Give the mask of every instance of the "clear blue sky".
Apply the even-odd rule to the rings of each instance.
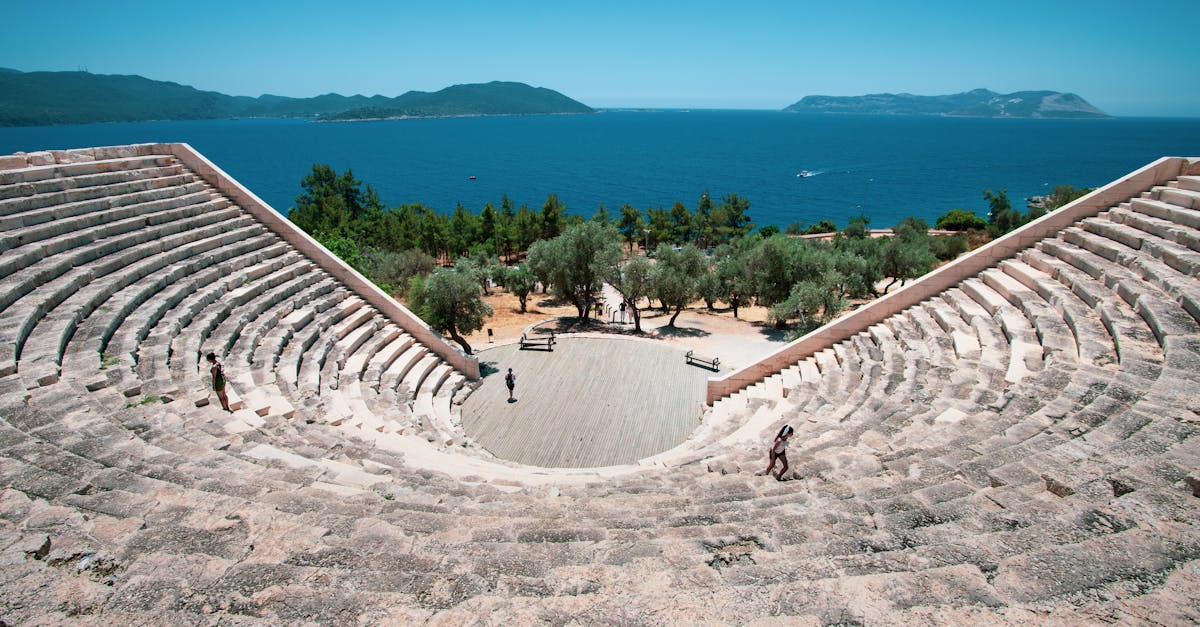
[[[57,3],[13,2],[3,8],[4,34],[0,39],[0,66],[26,71],[86,69],[94,73],[139,75],[237,95],[310,96],[326,92],[395,95],[411,89],[434,90],[456,83],[513,80],[548,87],[596,107],[781,108],[808,94],[857,95],[876,92],[953,93],[983,86],[1001,92],[1044,88],[1074,92],[1116,115],[1200,116],[1200,66],[1196,62],[1196,15],[1194,3],[1172,0],[1146,5],[1125,1],[1062,2],[1058,0],[985,2],[779,1],[747,2],[713,1],[473,2],[245,1],[168,2],[71,0]]]

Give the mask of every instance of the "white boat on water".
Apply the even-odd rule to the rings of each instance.
[[[815,172],[810,171],[806,170],[802,170],[795,175],[799,178],[806,178],[814,176]]]

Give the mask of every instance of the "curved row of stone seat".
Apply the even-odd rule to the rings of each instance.
[[[209,288],[200,288],[217,278],[225,278],[231,276],[226,272],[229,268],[226,267],[222,268],[217,268],[217,272],[215,275],[211,272],[196,273],[203,276],[197,276],[199,280],[188,285],[179,287],[176,291],[176,295],[161,302],[155,297],[156,307],[156,311],[149,315],[133,317],[140,318],[143,322],[133,326],[137,327],[126,332],[125,337],[132,340],[125,344],[126,347],[138,344],[138,340],[150,336],[153,338],[162,338],[162,334],[156,334],[151,330],[158,322],[162,320],[167,310],[174,309],[186,297],[192,296],[198,293],[203,293]],[[128,394],[108,394],[109,398],[106,403],[102,403],[99,407],[103,410],[106,409],[110,411],[118,409],[121,403],[126,402],[129,396]],[[244,273],[234,273],[237,279],[245,281],[250,281],[262,277],[266,281],[271,281],[274,274],[268,275],[265,273],[271,271],[265,267],[261,268],[262,274],[255,274],[253,265],[250,272]],[[101,324],[96,321],[100,318],[85,318],[84,323],[90,327],[98,327],[102,326],[110,330],[110,332],[115,334],[114,327],[123,327],[124,321],[119,322],[115,325],[110,322],[106,324]],[[244,266],[259,262],[264,258],[261,254],[255,253],[249,261],[246,261],[249,256],[244,254],[239,256],[235,256],[235,262]],[[134,351],[135,361],[142,368],[138,371],[145,371],[147,364],[162,363],[153,359],[148,359],[143,356],[136,354],[140,351]],[[92,361],[107,361],[100,358],[103,353],[103,339],[98,347],[93,341],[91,347],[97,350],[92,354]],[[132,311],[137,311],[140,305],[150,299],[150,296],[157,296],[157,293],[146,296],[141,296],[135,300],[139,301],[132,304]],[[137,401],[136,395],[153,390],[149,385],[146,390],[142,390],[140,386],[136,385],[127,389],[134,390],[138,390],[134,394],[135,398],[132,400]],[[161,289],[165,287],[173,287],[170,280],[165,282],[156,282],[154,287]],[[206,303],[203,295],[199,300],[201,309],[205,304],[210,304],[217,299],[210,300]],[[131,289],[136,287],[127,283],[119,290],[113,290],[113,294],[122,291],[127,287]],[[196,270],[207,270],[207,263],[191,269]],[[123,306],[122,314],[131,314],[127,304]],[[226,288],[227,293],[231,287],[237,285],[236,281],[230,281]],[[254,299],[243,303],[243,305],[254,307]],[[265,256],[272,261],[265,262],[271,264],[275,264],[277,260],[273,259],[272,255]],[[178,316],[168,320],[177,324],[181,321]],[[190,315],[184,317],[194,318],[200,311],[192,311]],[[74,353],[86,353],[87,349],[71,351]],[[204,328],[205,331],[214,332],[215,328]],[[113,371],[122,372],[124,368],[114,368]],[[77,387],[75,391],[82,394],[83,390]],[[97,394],[88,398],[100,398],[101,395]],[[250,248],[239,252],[247,253],[250,252]],[[88,333],[87,337],[94,338],[93,333]],[[223,336],[218,339],[224,339],[232,336]],[[150,377],[145,380],[150,382],[154,377]],[[257,244],[261,245],[267,243],[259,241]],[[150,372],[154,372],[154,368],[151,365]],[[101,306],[96,305],[93,309],[93,311]],[[201,351],[197,351],[193,354],[199,355]],[[171,354],[169,347],[166,353]],[[97,302],[103,302],[103,297]],[[65,382],[66,385],[70,385],[70,382]],[[206,260],[211,263],[213,259]],[[127,301],[122,300],[122,303],[127,303]],[[221,259],[229,259],[229,257],[225,257]],[[176,388],[182,387],[176,384]],[[169,397],[165,396],[162,398],[166,399]],[[147,396],[143,398],[153,398]],[[217,431],[218,436],[221,431]],[[188,274],[184,271],[183,275]],[[142,279],[137,282],[143,282]],[[146,279],[150,279],[149,275]],[[208,437],[215,437],[211,435]]]
[[[985,422],[995,434],[988,440],[986,430],[950,440],[952,445],[936,458],[937,449],[928,450],[918,467],[940,464],[968,477],[967,493],[1005,489],[1004,497],[988,494],[989,500],[1034,500],[1040,514],[1044,509],[1043,493],[1068,503],[1076,495],[1083,501],[1060,509],[1069,520],[1054,522],[1056,533],[1080,515],[1078,508],[1131,494],[1134,483],[1126,474],[1143,475],[1138,485],[1160,499],[1164,492],[1178,494],[1187,461],[1196,459],[1194,409],[1183,402],[1170,409],[1161,405],[1179,402],[1181,386],[1196,383],[1196,322],[1190,297],[1197,283],[1190,253],[1106,222],[1111,217],[1132,221],[1115,210],[1108,215],[1086,220],[1063,234],[982,275],[983,282],[967,281],[962,285],[1000,320],[1009,339],[1034,344],[1027,335],[1012,332],[1018,321],[999,312],[999,302],[978,290],[982,282],[1023,313],[1037,331],[1037,345],[1054,364],[1052,375],[1059,379],[1063,368],[1074,373],[1057,394],[1047,395],[1041,378],[1015,380],[1008,403]],[[839,429],[836,423],[822,427],[852,433],[875,418],[852,396],[841,396],[857,407],[849,412],[857,424]],[[1151,225],[1160,233],[1170,233],[1174,242],[1193,242],[1195,233],[1178,226]],[[829,460],[816,460],[800,469],[801,476],[830,472]],[[973,423],[971,416],[958,416],[937,425],[945,432]],[[810,450],[803,430],[797,435],[805,453],[824,450],[819,435]],[[1035,568],[1032,561],[1012,556],[1014,570]],[[944,523],[945,513],[923,510],[920,516]],[[896,483],[877,480],[879,466],[862,473],[871,483]],[[851,370],[868,370],[869,354],[857,351],[862,362]],[[911,317],[902,313],[889,322],[900,325]],[[854,483],[854,478],[831,474],[829,478]],[[1110,243],[1099,240],[1100,235],[1117,237]],[[1191,503],[1175,503],[1185,511]],[[1194,557],[1194,548],[1181,554]]]
[[[224,357],[243,337],[243,356],[259,351],[258,343],[279,320],[280,304],[314,284],[325,294],[332,284],[308,264],[286,254],[286,247],[169,156],[153,155],[4,171],[5,242],[12,245],[1,256],[10,272],[1,315],[9,318],[11,371],[19,370],[26,388],[57,382],[65,362],[89,391],[115,385],[112,404],[133,397],[174,399],[187,390],[202,390],[208,385],[198,373],[201,355],[211,349]],[[257,413],[267,414],[273,403],[281,414],[292,415],[294,405],[304,405],[297,395],[284,402],[288,391],[300,392],[309,400],[320,396],[322,379],[336,382],[341,368],[380,324],[378,315],[369,313],[332,330],[319,323],[308,327],[289,353],[295,360],[292,381],[255,399]],[[441,361],[430,357],[408,377],[411,395],[391,394],[396,407],[412,404],[428,372]],[[253,394],[259,391],[236,362],[229,367],[235,384]],[[442,365],[425,387],[430,403],[449,373]],[[378,403],[375,409],[395,416],[404,412]],[[308,404],[317,413],[329,404]],[[369,316],[371,325],[359,325]],[[278,354],[269,365],[278,366]]]
[[[190,229],[211,228],[223,221],[236,219],[234,212],[221,212],[225,201],[206,199],[197,194],[190,199],[198,201],[184,209],[156,207],[151,213],[131,216],[83,233],[67,232],[46,242],[35,242],[4,254],[4,267],[14,269],[3,280],[4,293],[3,300],[6,327],[12,329],[11,344],[14,353],[5,357],[4,370],[11,371],[12,367],[7,361],[15,358],[29,331],[42,315],[72,294],[94,275],[106,275],[120,269],[132,260],[153,253],[158,245],[155,240],[164,237],[186,237]],[[13,307],[19,298],[26,298],[39,304],[31,309]],[[36,289],[40,289],[44,295],[30,295]]]
[[[63,403],[45,398],[45,394],[54,392],[80,396],[96,403],[96,411],[84,414],[89,418],[113,416],[113,422],[103,421],[102,425],[109,427],[120,425],[120,430],[114,433],[91,429],[81,424],[71,424],[73,430],[60,430],[55,433],[61,443],[68,444],[66,439],[83,433],[88,439],[74,441],[74,445],[86,455],[79,464],[86,467],[86,473],[77,471],[73,482],[60,482],[69,488],[64,491],[44,490],[32,485],[26,494],[68,502],[81,491],[91,496],[101,492],[108,494],[117,491],[78,487],[88,472],[117,467],[143,479],[122,476],[122,484],[130,487],[145,484],[142,500],[152,494],[159,500],[164,494],[164,484],[178,486],[183,490],[167,490],[181,493],[177,498],[198,510],[206,508],[216,499],[247,495],[257,499],[294,490],[277,472],[266,473],[270,479],[259,479],[262,472],[259,463],[243,469],[236,462],[242,458],[235,452],[228,454],[214,452],[214,445],[229,451],[244,449],[253,441],[242,444],[221,443],[226,433],[203,422],[206,410],[211,416],[211,408],[194,409],[185,404],[180,407],[182,415],[171,419],[170,414],[175,402],[164,405],[132,403],[135,407],[121,407],[120,403],[130,398],[105,386],[91,395],[85,394],[73,376],[60,382],[32,391],[37,398],[28,398],[26,407],[38,404],[61,407]],[[170,336],[194,331],[193,340],[210,341],[210,348],[235,347],[244,334],[233,332],[236,325],[223,327],[223,322],[240,318],[239,308],[246,316],[274,310],[275,305],[254,305],[254,299],[242,301],[237,296],[226,298],[228,294],[237,289],[239,279],[244,282],[249,275],[261,278],[276,276],[289,271],[287,261],[281,261],[279,267],[269,267],[277,260],[269,256],[261,275],[251,275],[244,272],[224,273],[208,279],[234,277],[222,284],[223,289],[212,290],[204,283],[193,285],[191,291],[183,291],[168,300],[169,306],[152,312],[142,312],[141,304],[133,305],[131,318],[136,321],[129,326],[117,324],[111,338],[145,338],[149,340],[138,349],[136,375],[146,372],[153,375],[158,368],[154,364],[171,363],[177,354],[184,367],[175,370],[187,376],[194,369],[193,358],[197,359],[203,348],[197,349],[194,344],[171,349]],[[431,359],[424,356],[417,360],[427,366],[415,367],[411,363],[405,369],[392,366],[399,360],[364,356],[359,361],[377,366],[381,382],[389,378],[399,383],[406,380],[412,388],[433,392],[439,384],[449,379],[444,368],[428,368]],[[184,438],[154,434],[153,441],[133,446],[156,429],[137,424],[139,413],[183,426]],[[343,357],[349,362],[358,348],[365,346],[367,342],[342,342],[353,335],[352,331],[332,344],[333,363],[340,362]],[[305,444],[312,445],[314,435],[294,433],[295,421],[277,424],[297,440],[280,439],[300,451]],[[155,549],[166,549],[180,556],[169,563],[175,564],[192,559],[204,551],[194,552],[182,546],[166,546],[160,542],[152,544]],[[314,364],[320,357],[310,357],[299,351],[297,378],[306,364]],[[39,479],[53,483],[51,470],[37,466]],[[305,508],[323,504],[329,497],[305,498]],[[129,544],[136,546],[145,539],[136,530],[127,536]],[[541,542],[541,538],[557,536],[551,531],[549,535],[531,534],[525,541]],[[213,309],[209,306],[229,299],[238,304],[224,310],[225,303]],[[245,485],[223,480],[227,475],[246,479]],[[213,454],[206,462],[195,463],[203,450]],[[99,324],[92,320],[84,320],[88,327],[109,328],[110,324]],[[427,375],[411,378],[410,372],[429,371]],[[143,383],[157,381],[154,376],[144,376]],[[134,286],[128,285],[112,291],[116,294]],[[263,257],[256,256],[252,264],[263,264]],[[14,480],[11,485],[27,486],[25,481]],[[159,526],[151,533],[158,534],[168,533]],[[403,599],[410,603],[420,604],[409,595]],[[143,302],[157,302],[159,298],[145,298]],[[580,538],[595,537],[594,533],[584,533]],[[143,522],[126,516],[131,523]],[[318,345],[321,341],[315,341],[305,349]],[[145,461],[154,459],[154,465],[148,466]],[[244,502],[238,507],[253,509]],[[295,459],[289,458],[289,462],[303,465]],[[126,505],[138,498],[126,498]],[[299,469],[289,466],[289,473]],[[206,437],[215,441],[203,443]],[[322,466],[328,465],[327,460],[322,459]],[[68,350],[68,355],[81,352]],[[104,459],[109,465],[94,460]],[[284,481],[273,486],[272,481]],[[242,267],[253,266],[244,262]],[[369,365],[363,372],[371,371]],[[119,546],[126,543],[114,542]]]
[[[181,276],[188,289],[170,282],[121,315],[106,346],[136,349],[136,369],[110,368],[150,391],[163,373],[179,389],[202,388],[201,353],[210,349],[224,356],[234,389],[275,387],[311,424],[270,408],[252,428],[230,428],[233,420],[252,421],[249,408],[227,415],[183,401],[141,403],[144,392],[112,384],[87,393],[88,379],[64,365],[60,382],[29,390],[19,374],[0,378],[0,555],[5,561],[6,615],[23,622],[52,622],[65,611],[56,599],[69,598],[74,611],[120,620],[199,621],[210,611],[239,613],[264,621],[467,620],[486,612],[547,622],[623,617],[632,622],[654,620],[656,608],[673,607],[673,618],[748,623],[774,612],[827,622],[1010,619],[1033,607],[1041,619],[1133,618],[1133,604],[1194,590],[1176,566],[1196,563],[1195,500],[1175,485],[1196,459],[1191,427],[1171,408],[1157,408],[1186,362],[1186,323],[1150,297],[1154,283],[1131,273],[1115,302],[1103,271],[1097,279],[1044,250],[1027,251],[967,289],[951,290],[728,401],[753,412],[754,447],[741,448],[736,424],[717,425],[696,446],[715,463],[672,465],[602,482],[549,488],[450,480],[388,453],[389,429],[437,430],[457,376],[422,352],[408,335],[364,314],[354,297],[280,250],[270,254],[236,254]],[[800,480],[764,483],[733,466],[759,469],[762,442],[784,420],[799,424],[792,455]],[[91,316],[79,324],[63,359],[78,361],[113,324]],[[355,416],[337,425],[323,417],[336,398]],[[388,404],[389,393],[411,399],[411,411]],[[1093,614],[1079,594],[1108,599]],[[140,283],[140,279],[110,296],[115,306]],[[1012,350],[1009,337],[1029,343],[1029,350]],[[1103,387],[1076,384],[1081,376],[1094,377]],[[1073,422],[1089,427],[1077,436],[1064,427]],[[1087,413],[1107,414],[1093,425]]]
[[[747,532],[758,525],[752,521],[749,525],[728,522],[745,518],[744,509],[756,506],[757,499],[750,499],[743,508],[729,507],[735,502],[726,500],[707,510],[688,506],[689,497],[671,496],[664,503],[664,511],[671,505],[686,508],[662,520],[674,524],[694,521],[695,525],[671,526],[663,533],[650,533],[652,528],[638,525],[631,528],[628,523],[638,518],[622,518],[610,531],[552,528],[541,531],[520,531],[527,526],[510,519],[498,524],[494,519],[488,524],[468,518],[469,528],[473,529],[471,551],[474,558],[469,562],[452,561],[452,571],[462,568],[485,574],[479,569],[492,562],[496,572],[487,572],[483,579],[502,577],[514,568],[510,560],[519,554],[524,565],[516,571],[524,574],[523,585],[556,590],[562,585],[562,575],[554,576],[555,569],[574,564],[581,566],[591,563],[586,556],[594,553],[605,554],[610,550],[619,550],[612,538],[622,538],[621,543],[636,542],[643,560],[649,559],[653,567],[665,567],[668,562],[662,557],[670,554],[681,555],[696,543],[695,538],[717,539],[713,534]],[[754,557],[774,572],[772,583],[779,586],[821,572],[826,577],[844,577],[846,569],[860,569],[861,574],[882,577],[884,581],[902,582],[909,575],[905,573],[889,573],[879,568],[879,557],[871,557],[875,567],[865,558],[854,564],[863,554],[846,551],[848,541],[853,535],[840,535],[830,532],[820,532],[804,544],[811,547],[824,534],[828,543],[825,549],[803,556],[791,551],[790,545],[766,546],[779,555],[774,561],[770,561],[774,556],[757,547]],[[363,547],[354,545],[338,533],[314,547],[307,538],[303,541],[288,540],[293,546],[290,558],[267,561],[323,565],[325,576],[341,580],[360,581],[365,578],[396,576],[396,567],[369,551],[364,555],[348,550],[352,547],[362,551]],[[209,554],[232,550],[240,556],[248,544],[255,544],[255,551],[264,549],[273,553],[280,550],[273,544],[268,544],[263,531],[251,538],[237,532],[242,526],[259,517],[244,503],[235,507],[229,507],[210,520],[218,527],[203,533],[206,539],[193,544],[200,553],[194,553],[172,545],[169,563],[182,564]],[[443,511],[425,510],[416,519],[409,515],[391,519],[391,523],[373,519],[370,523],[377,533],[386,533],[392,524],[400,525],[393,532],[395,538],[411,542],[415,528],[425,528],[441,539],[452,529],[447,522],[462,515],[448,507]],[[196,510],[205,510],[202,494],[192,493],[179,499],[165,499],[170,503],[177,503],[186,498],[192,503],[187,510],[190,523],[178,518],[164,529],[163,520],[150,515],[152,533],[132,534],[131,543],[138,548],[146,548],[145,542],[150,541],[157,548],[167,548],[172,527],[182,533],[195,534],[202,531],[195,526],[200,524]],[[445,564],[444,559],[435,559],[439,555],[457,555],[466,548],[446,544],[444,540],[420,541],[415,554],[432,558],[431,564]],[[319,503],[328,504],[328,497],[307,499],[293,498],[287,504],[287,511],[302,511]],[[257,585],[249,584],[241,599],[248,603],[251,595],[269,584],[265,582]],[[648,500],[645,494],[629,493],[633,506]],[[755,571],[747,573],[734,570],[729,576],[756,577],[761,574]],[[401,595],[395,601],[420,605],[420,600]],[[305,528],[312,527],[315,520],[302,519],[293,524]],[[844,533],[857,528],[844,521],[839,523],[840,532]],[[484,584],[481,589],[471,589],[464,597],[486,593]],[[199,590],[199,599],[211,599],[212,590]],[[279,513],[272,513],[271,518],[287,528],[292,525],[281,522]],[[158,599],[165,593],[148,591],[148,598]],[[777,528],[779,537],[787,537],[788,528]],[[539,509],[547,506],[542,500],[530,503]],[[730,485],[719,491],[720,495],[730,495]],[[233,510],[238,512],[237,519],[230,519],[227,512]],[[460,599],[455,599],[442,607],[453,607]],[[937,579],[936,573],[927,573],[924,577]],[[687,514],[692,508],[705,514]],[[329,518],[323,515],[321,522],[328,524]],[[841,564],[833,566],[828,562],[832,559]],[[529,512],[523,508],[521,516],[528,516]],[[409,544],[408,553],[413,554],[413,545]],[[544,544],[546,538],[551,538],[552,544]],[[261,606],[275,607],[268,601]],[[696,480],[695,476],[686,476],[686,480]],[[125,546],[124,542],[116,542],[114,546]],[[198,592],[189,588],[188,593],[194,595]],[[736,586],[736,581],[722,584]],[[607,512],[611,516],[620,516],[615,512]],[[762,537],[761,528],[754,533]],[[117,603],[108,607],[122,607]],[[137,573],[137,566],[130,566]]]
[[[1048,276],[1035,276],[1030,268],[1016,262],[1005,262],[998,271],[991,271],[985,274],[985,282],[1002,289],[1009,300],[1022,307],[1026,315],[1030,314],[1044,338],[1048,332],[1062,333],[1065,325],[1076,339],[1078,357],[1089,370],[1106,370],[1098,382],[1102,385],[1098,388],[1091,385],[1080,386],[1075,380],[1071,382],[1076,388],[1083,387],[1093,392],[1106,392],[1112,380],[1122,376],[1137,377],[1132,381],[1149,385],[1149,389],[1130,390],[1129,381],[1121,380],[1125,385],[1111,394],[1097,396],[1091,399],[1082,396],[1073,400],[1076,404],[1057,414],[1056,418],[1067,416],[1076,417],[1109,413],[1117,413],[1116,420],[1089,426],[1103,430],[1109,427],[1114,431],[1126,430],[1120,434],[1128,442],[1128,422],[1122,423],[1121,416],[1134,410],[1129,410],[1144,390],[1149,398],[1172,386],[1169,382],[1162,382],[1155,377],[1156,371],[1154,365],[1165,358],[1167,362],[1177,359],[1195,359],[1196,349],[1178,345],[1179,350],[1170,350],[1171,341],[1164,341],[1164,347],[1154,346],[1158,353],[1148,349],[1146,337],[1154,338],[1150,331],[1161,326],[1159,319],[1172,319],[1171,314],[1165,312],[1154,314],[1156,303],[1148,296],[1143,309],[1145,320],[1140,328],[1133,323],[1132,313],[1123,302],[1119,306],[1092,298],[1089,302],[1081,299],[1072,300],[1063,289],[1046,282]],[[1026,434],[1039,439],[1033,448],[1010,448],[1033,439],[1027,438],[1009,442],[1010,452],[1006,457],[1034,454],[1045,468],[1054,468],[1049,458],[1056,454],[1061,455],[1078,444],[1072,444],[1063,439],[1056,440],[1041,433],[1042,428],[1035,424],[1026,428]],[[1060,481],[1065,477],[1071,477],[1076,468],[1071,465],[1055,469],[1054,477],[1049,478],[1030,473],[1033,480],[1028,483],[1067,494],[1075,489]],[[1187,459],[1189,455],[1180,449],[1187,447],[1186,441],[1193,429],[1189,427],[1180,427],[1173,430],[1179,443],[1169,450],[1171,455],[1182,455]],[[1154,281],[1161,287],[1174,286],[1177,293],[1186,295],[1187,289],[1178,283],[1165,283],[1164,272],[1146,272],[1149,279]],[[1176,325],[1167,336],[1186,342],[1192,332],[1184,326],[1175,312]],[[858,397],[835,394],[831,396],[848,399],[846,404],[855,406],[856,418],[865,420]],[[1049,356],[1063,355],[1071,358],[1071,347],[1059,343],[1046,351]],[[1028,251],[1022,256],[1049,269],[1053,264],[1047,263],[1042,254],[1035,251]],[[1011,280],[1016,280],[1032,290],[1040,291],[1039,297],[1044,303],[1032,300],[1032,294],[1016,289]],[[1076,293],[1088,294],[1089,287],[1080,283],[1069,283],[1065,286],[1070,288]],[[1114,350],[1122,353],[1120,369],[1108,368],[1114,361]],[[850,370],[865,371],[870,368],[865,365],[870,359],[864,358],[862,363]],[[1071,400],[1072,394],[1078,395],[1079,390],[1071,391],[1068,385],[1063,391],[1067,399]],[[1045,311],[1046,305],[1058,311],[1061,321]],[[1106,467],[1105,472],[1119,472],[1121,467],[1117,464]],[[1100,309],[1092,320],[1085,307]],[[964,465],[966,459],[951,460],[951,467]],[[1060,271],[1056,276],[1059,281],[1069,278],[1069,273]],[[1011,413],[1030,414],[1035,405]],[[1113,460],[1125,459],[1124,455],[1114,451],[1111,456]],[[963,442],[979,441],[979,435],[972,435]],[[1090,222],[1085,222],[1083,228],[1091,230],[1097,228]],[[1175,231],[1176,235],[1186,241],[1188,234]],[[1132,284],[1123,286],[1125,290],[1135,294]],[[986,298],[980,297],[981,302],[997,307]],[[799,435],[799,441],[805,442],[803,430]],[[842,346],[854,345],[856,341],[844,342]],[[1111,273],[1121,274],[1118,269],[1113,268]],[[1072,358],[1062,365],[1071,366]],[[1145,268],[1146,261],[1142,259],[1140,267]],[[1187,307],[1186,301],[1180,298],[1181,304]],[[1001,459],[1006,456],[994,456],[993,459]],[[834,352],[845,355],[846,350]],[[1180,476],[1177,471],[1175,475],[1176,482]],[[834,389],[838,394],[846,391]],[[1160,424],[1171,426],[1169,421]],[[1152,375],[1149,380],[1142,375]],[[1096,319],[1103,321],[1098,326]],[[1093,456],[1100,451],[1091,451]],[[1167,392],[1166,397],[1171,398],[1171,394]],[[1006,333],[1011,337],[1017,337],[1010,333]],[[862,356],[864,352],[860,350],[858,354]],[[1011,322],[1002,318],[1002,322]],[[1163,357],[1163,348],[1167,349]]]

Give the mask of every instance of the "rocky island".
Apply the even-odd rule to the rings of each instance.
[[[498,115],[592,113],[593,109],[556,91],[515,82],[495,82],[451,86],[436,92],[409,91],[397,97],[329,94],[306,98],[297,98],[265,94],[257,97],[233,96],[170,82],[153,80],[134,75],[104,75],[85,72],[25,72],[0,68],[0,126],[19,126],[160,120],[191,120],[260,117],[311,117],[326,120],[352,120],[409,117],[437,117],[471,115]]]
[[[1111,117],[1076,94],[1051,91],[1021,91],[1002,95],[984,88],[948,95],[924,96],[905,93],[897,94],[884,93],[850,97],[817,95],[807,96],[783,110],[789,112],[812,113],[848,113],[886,115],[930,115],[1001,118],[1104,118]]]
[[[494,81],[490,83],[454,85],[435,92],[409,91],[387,102],[321,116],[321,120],[329,121],[484,115],[520,115],[576,113],[593,113],[593,109],[554,90],[534,87],[518,82]]]

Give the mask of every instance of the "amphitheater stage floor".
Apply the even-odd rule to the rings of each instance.
[[[500,458],[529,465],[578,468],[627,464],[669,449],[684,441],[699,423],[704,406],[706,380],[714,372],[685,363],[685,349],[651,340],[560,336],[553,352],[520,349],[515,343],[479,351],[478,356],[487,373],[481,385],[463,402],[462,421],[465,432],[484,448]],[[503,377],[509,367],[517,374],[516,402],[509,403]]]

